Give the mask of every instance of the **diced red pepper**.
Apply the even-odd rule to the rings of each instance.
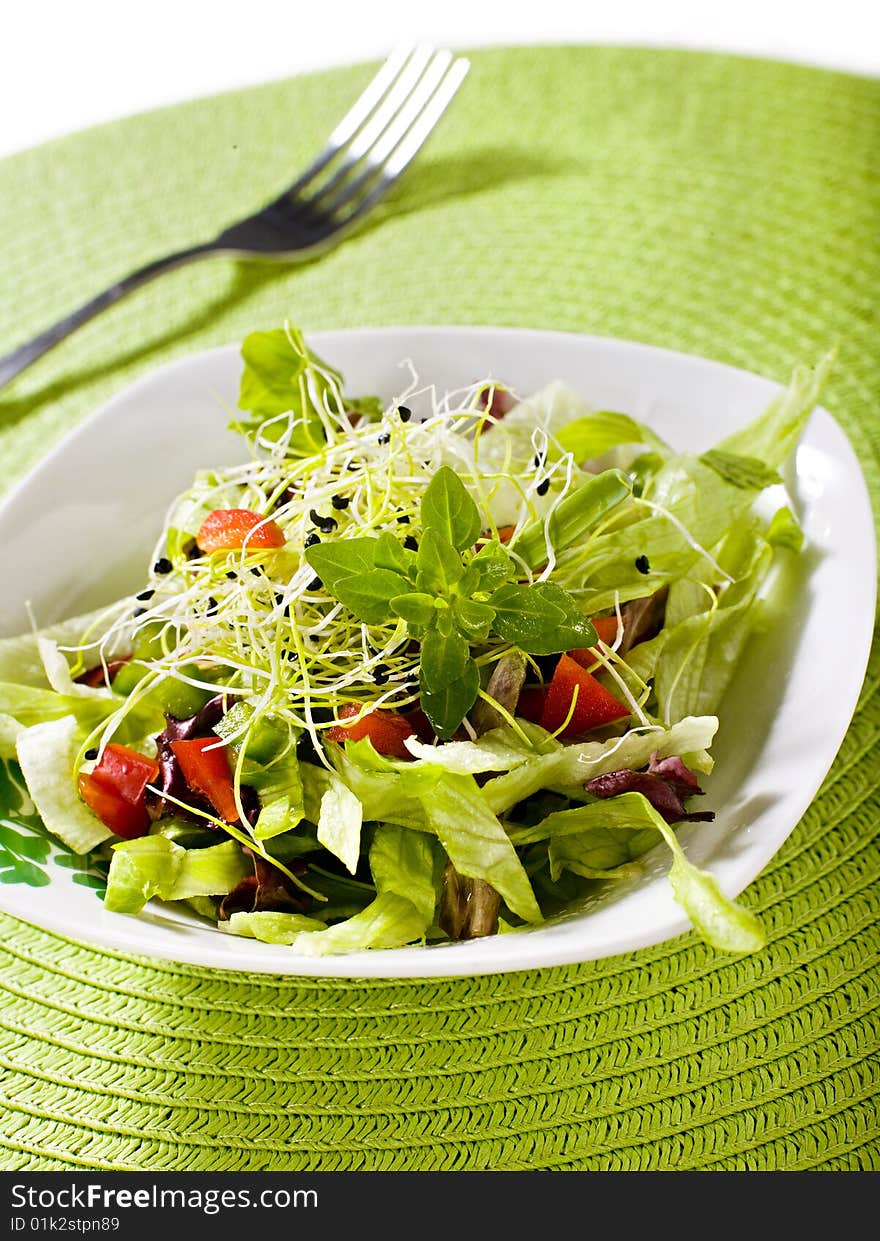
[[[225,550],[235,550],[244,547],[248,550],[264,550],[281,548],[286,541],[283,531],[275,522],[247,509],[220,509],[212,512],[204,519],[198,533],[196,541],[202,552],[209,553]]]
[[[236,823],[240,818],[235,796],[232,774],[225,746],[218,745],[219,739],[216,735],[206,737],[172,741],[171,748],[177,759],[186,782],[193,791],[207,798],[220,818],[229,823]]]
[[[616,615],[606,617],[593,618],[592,623],[600,640],[610,646],[616,640],[618,629],[618,623]],[[582,667],[591,670],[600,663],[595,646],[588,648],[576,648],[568,652],[569,656]]]
[[[327,730],[327,738],[337,742],[356,741],[367,738],[378,753],[388,757],[409,760],[413,758],[403,742],[417,731],[412,722],[397,712],[381,710],[368,712],[351,724],[337,724]],[[339,714],[340,720],[353,719],[359,715],[362,709],[357,703],[345,704]]]
[[[572,658],[564,653],[560,658],[551,683],[547,688],[540,723],[547,731],[554,732],[562,726],[570,712],[576,689],[577,697],[571,717],[561,734],[565,737],[575,736],[629,715],[630,711]]]
[[[159,766],[156,761],[124,746],[112,743],[106,746],[100,761],[91,773],[81,773],[78,778],[78,787],[82,798],[107,827],[122,838],[129,839],[144,835],[149,830],[150,820],[146,805],[146,786],[158,777]]]

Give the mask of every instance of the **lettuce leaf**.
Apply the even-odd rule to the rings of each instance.
[[[526,921],[540,922],[542,917],[527,875],[502,825],[487,805],[472,775],[448,773],[440,766],[432,770],[423,770],[406,777],[422,804],[429,829],[435,832],[451,862],[460,875],[486,881],[500,894],[511,910]]]
[[[673,830],[641,794],[627,793],[613,799],[548,816],[536,829],[525,829],[531,833],[541,830],[550,835],[551,874],[555,879],[565,867],[588,877],[605,877],[601,871],[616,867],[643,853],[661,836],[673,854],[669,877],[674,897],[688,915],[699,934],[711,946],[722,951],[753,952],[764,946],[765,936],[756,916],[723,896],[714,877],[688,861]],[[632,840],[627,844],[624,838],[626,832],[632,833]]]
[[[135,839],[123,841],[114,846],[107,882],[105,906],[110,912],[137,913],[153,896],[165,900],[177,900],[229,893],[243,878],[252,873],[252,865],[235,840],[202,849],[184,849],[164,835],[149,835]]]
[[[760,416],[744,428],[731,434],[714,447],[720,452],[758,459],[767,467],[778,469],[794,451],[803,433],[836,360],[838,350],[834,349],[825,354],[814,367],[802,366],[796,367],[786,388],[774,399]]]
[[[320,932],[327,929],[324,923],[307,915],[270,911],[260,911],[252,913],[234,912],[228,920],[218,923],[219,929],[224,932],[251,938],[270,944],[294,945],[303,933]]]
[[[691,756],[690,765],[701,771],[711,771],[712,761],[705,752],[711,744],[718,727],[716,716],[686,717],[667,728],[659,725],[643,731],[632,730],[619,738],[561,746],[550,753],[536,755],[513,770],[488,781],[479,792],[493,813],[500,815],[542,789],[557,789],[572,797],[589,780],[601,774],[625,767],[638,768],[648,763],[652,753],[656,752],[661,758],[686,753]]]
[[[342,922],[323,930],[304,932],[291,941],[294,949],[307,955],[350,952],[366,949],[394,948],[423,939],[433,922],[436,899],[436,861],[433,843],[429,837],[390,825],[378,825],[368,856],[378,895],[367,907]]]
[[[74,716],[68,715],[25,728],[17,739],[16,754],[29,793],[46,828],[77,853],[84,854],[114,835],[81,800],[76,784],[74,764],[85,738]]]

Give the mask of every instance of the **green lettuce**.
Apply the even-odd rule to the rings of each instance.
[[[310,955],[351,952],[366,949],[394,948],[423,939],[433,923],[438,877],[438,859],[430,837],[384,823],[376,828],[369,854],[370,865],[376,887],[377,897],[361,911],[341,922],[324,930],[303,933],[293,940],[294,950]]]
[[[138,913],[149,899],[178,900],[196,897],[226,894],[252,871],[252,864],[234,840],[203,849],[184,849],[163,835],[148,835],[136,839],[123,841],[114,846],[107,884],[105,907],[113,912]]]
[[[75,717],[69,715],[25,728],[18,737],[16,745],[17,758],[29,793],[46,828],[77,853],[84,854],[112,836],[112,832],[98,819],[80,798],[76,782],[75,763],[85,738]]]
[[[688,861],[673,830],[641,793],[626,793],[613,798],[549,816],[533,829],[526,829],[519,835],[522,840],[540,839],[539,832],[550,837],[551,875],[555,878],[566,868],[588,877],[609,877],[602,872],[619,866],[643,853],[661,837],[673,853],[669,877],[674,897],[688,915],[696,930],[709,945],[723,951],[752,952],[764,947],[765,937],[756,916],[723,896],[714,877]],[[626,844],[625,833],[632,833],[632,840]]]
[[[692,756],[691,766],[700,771],[711,771],[712,761],[706,753],[719,726],[716,716],[686,717],[669,727],[653,726],[642,731],[632,730],[619,738],[559,746],[548,753],[538,754],[507,773],[488,781],[479,792],[494,814],[502,815],[515,805],[543,789],[557,789],[569,796],[576,796],[586,782],[601,774],[624,768],[638,769],[648,763],[653,752],[662,757],[686,754]]]

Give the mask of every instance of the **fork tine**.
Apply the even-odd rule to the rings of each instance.
[[[336,154],[344,154],[344,158],[337,169],[320,185],[312,187],[308,192],[309,199],[314,203],[319,198],[332,193],[339,187],[374,146],[388,127],[408,104],[413,95],[420,91],[425,77],[432,73],[435,62],[440,59],[451,60],[451,53],[433,53],[430,48],[420,45],[415,47],[400,74],[378,107],[353,136],[346,148],[337,148]]]
[[[357,177],[347,182],[329,202],[323,200],[323,191],[319,195],[318,210],[331,218],[356,199],[367,187],[378,179],[378,183],[361,198],[338,224],[347,224],[364,214],[388,191],[412,160],[436,125],[460,87],[470,68],[469,61],[460,57],[450,65],[446,61],[439,82],[436,73],[432,74],[429,92],[422,91],[408,103],[367,156],[367,168]]]
[[[297,194],[327,166],[333,159],[357,134],[383,99],[403,69],[419,49],[411,44],[402,44],[395,47],[350,109],[335,127],[319,155],[284,192],[285,196]]]

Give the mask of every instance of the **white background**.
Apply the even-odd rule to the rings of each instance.
[[[75,129],[163,104],[324,67],[383,56],[402,37],[417,37],[456,48],[493,44],[573,42],[631,43],[715,49],[798,61],[874,75],[880,74],[880,4],[873,0],[610,0],[362,0],[79,0],[10,0],[3,5],[0,38],[0,156]]]

